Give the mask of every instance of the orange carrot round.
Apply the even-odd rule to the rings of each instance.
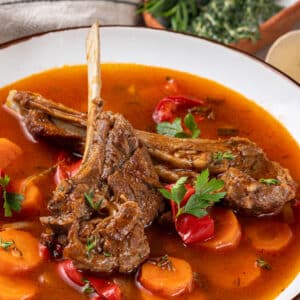
[[[257,261],[258,257],[255,252],[251,249],[244,248],[242,252],[240,249],[235,249],[219,255],[215,255],[213,260],[211,262],[209,268],[205,270],[205,273],[208,278],[210,282],[219,287],[229,289],[246,287],[252,284],[256,280],[260,277],[261,273],[261,268],[257,265]]]
[[[292,238],[293,234],[288,224],[280,222],[266,220],[268,221],[261,221],[249,224],[245,229],[247,237],[248,237],[255,249],[259,250],[263,250],[269,252],[277,252],[283,249],[288,245]]]
[[[0,250],[0,274],[10,275],[15,274],[21,273],[32,270],[36,267],[42,262],[42,258],[39,256],[38,245],[38,240],[29,233],[27,232],[12,229],[0,232],[1,245]]]
[[[5,168],[22,154],[22,149],[17,145],[8,139],[4,138],[0,138],[0,168],[4,169]]]
[[[220,208],[214,208],[212,213],[212,217],[215,223],[215,232],[214,236],[210,239],[204,242],[199,243],[200,246],[209,249],[216,250],[227,249],[236,247],[239,243],[241,238],[241,228],[239,223],[234,213],[230,209]]]
[[[26,180],[21,183],[20,190],[20,192],[24,194],[24,200],[22,201],[22,205],[21,214],[32,215],[37,215],[41,209],[42,195],[41,191],[35,183],[31,182],[26,183]]]
[[[166,256],[161,258],[161,260],[156,263],[148,262],[144,263],[141,269],[140,276],[140,282],[144,288],[155,294],[166,296],[172,296],[179,295],[191,289],[193,277],[192,272],[191,266],[185,260],[173,257],[168,257]],[[166,263],[166,258],[168,260]]]
[[[5,300],[27,300],[31,299],[35,296],[37,292],[37,288],[35,284],[31,281],[18,278],[12,278],[1,275],[0,276],[0,299]]]

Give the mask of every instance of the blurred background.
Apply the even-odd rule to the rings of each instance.
[[[78,0],[68,1],[58,0],[48,1],[26,0],[0,0],[0,45],[30,35],[64,28],[86,26],[90,25],[97,19],[101,25],[136,25],[178,31],[203,37],[214,40],[255,55],[272,63],[287,73],[291,73],[285,65],[281,57],[294,57],[288,65],[300,64],[300,55],[297,50],[300,45],[300,35],[299,31],[286,38],[285,33],[300,29],[300,0],[257,0],[150,0],[146,1],[140,0]],[[281,38],[279,42],[269,48],[278,38]],[[276,59],[272,57],[274,51]]]

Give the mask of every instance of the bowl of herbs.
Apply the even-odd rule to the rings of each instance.
[[[144,2],[139,11],[143,13],[145,23],[148,27],[172,30],[195,35],[214,40],[221,43],[226,44],[249,53],[254,53],[270,44],[281,35],[290,30],[297,21],[300,21],[300,0],[283,0],[279,1],[273,0],[199,0],[149,0]]]

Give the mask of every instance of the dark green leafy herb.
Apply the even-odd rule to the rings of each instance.
[[[95,192],[91,191],[88,193],[85,192],[84,195],[85,199],[91,207],[92,208],[95,210],[97,210],[101,205],[103,201],[103,199],[100,200],[96,202],[94,200],[94,193]]]
[[[21,204],[24,198],[24,196],[20,194],[17,193],[7,192],[7,187],[10,181],[10,177],[7,175],[3,176],[5,177],[0,177],[0,188],[1,186],[0,192],[2,189],[2,197],[4,201],[3,205],[4,211],[4,216],[7,217],[11,217],[12,215],[12,211],[20,212],[21,208]]]
[[[283,8],[276,4],[276,0],[262,0],[258,1],[248,0],[234,0],[230,1],[226,0],[148,0],[140,11],[146,11],[150,13],[166,26],[176,31],[187,32],[219,41],[226,44],[235,43],[241,39],[249,39],[253,41],[257,40],[260,35],[259,27],[260,23],[265,21]]]
[[[256,260],[257,266],[263,269],[268,270],[268,271],[272,269],[271,265],[263,258],[261,256],[260,258]]]
[[[96,247],[97,243],[97,238],[95,237],[88,237],[87,240],[86,244],[87,256],[89,259],[91,256],[91,251]]]
[[[219,162],[226,159],[227,160],[234,160],[235,156],[231,153],[233,152],[216,152],[213,154],[213,158],[215,162]]]
[[[268,179],[264,178],[260,178],[262,179],[259,179],[259,182],[264,184],[271,185],[275,185],[280,184],[280,181],[276,179],[272,178],[266,178]]]
[[[176,118],[172,123],[170,122],[162,122],[158,124],[157,125],[157,131],[159,134],[180,138],[198,138],[201,132],[196,123],[194,117],[191,113],[189,113],[185,116],[184,121],[184,123],[186,127],[190,130],[191,134],[186,133],[183,128],[181,124],[181,118]]]
[[[184,213],[193,215],[197,217],[202,217],[207,215],[207,208],[217,202],[221,200],[227,194],[224,192],[215,192],[223,188],[224,182],[215,178],[209,179],[209,173],[208,168],[200,173],[196,178],[195,187],[195,193],[190,197],[188,201],[185,205],[181,207],[181,203],[186,193],[185,184],[187,180],[187,177],[181,177],[169,191],[165,189],[158,189],[164,197],[171,200],[177,204],[178,211],[176,217]]]
[[[8,250],[11,246],[15,245],[15,242],[13,240],[9,241],[2,241],[2,239],[0,236],[0,248],[5,249],[3,250]]]
[[[90,294],[91,294],[95,292],[94,288],[92,287],[90,281],[86,279],[83,279],[83,281],[85,284],[82,288],[82,292],[89,295]]]

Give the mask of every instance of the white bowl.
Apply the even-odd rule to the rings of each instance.
[[[299,116],[300,108],[300,90],[299,85],[272,67],[250,56],[214,42],[182,34],[143,28],[117,27],[103,27],[101,31],[101,62],[136,63],[140,64],[165,67],[191,73],[214,80],[244,95],[266,109],[288,129],[296,141],[300,144]],[[65,65],[85,64],[85,40],[87,33],[87,28],[82,29],[74,29],[49,33],[35,37],[6,46],[0,51],[0,86],[6,85],[19,79],[44,70]],[[279,296],[276,300],[291,299],[300,292],[300,274]]]
[[[265,61],[276,67],[282,71],[290,76],[300,84],[300,30],[296,30],[288,33],[284,35],[277,39],[269,50]]]

